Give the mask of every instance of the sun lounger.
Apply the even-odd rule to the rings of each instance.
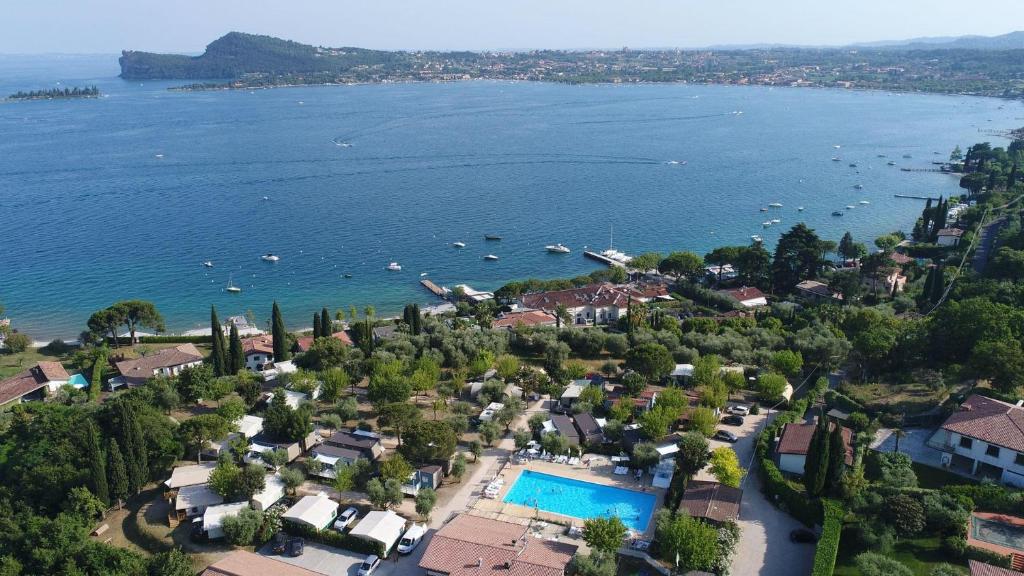
[[[569,459],[568,463],[571,465],[579,465],[580,463],[580,458],[578,457],[574,457]]]
[[[629,470],[628,467],[622,466],[616,466],[613,472],[616,475],[624,475],[628,474]]]

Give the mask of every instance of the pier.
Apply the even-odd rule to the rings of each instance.
[[[447,299],[451,291],[443,287],[437,285],[427,278],[420,280],[421,285],[436,296],[443,299]]]
[[[612,266],[625,267],[625,263],[613,259],[596,252],[590,251],[584,251],[583,254],[586,257],[595,260],[604,264],[611,267]]]
[[[924,200],[932,200],[936,201],[939,199],[925,196],[908,195],[902,194],[894,194],[894,197],[899,198],[909,199]]]

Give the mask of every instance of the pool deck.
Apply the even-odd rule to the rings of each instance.
[[[502,501],[523,471],[527,470],[622,489],[654,494],[656,498],[651,520],[642,535],[647,539],[653,537],[654,530],[653,513],[663,507],[665,490],[650,486],[652,476],[645,473],[643,478],[639,483],[631,474],[624,476],[617,476],[612,473],[614,467],[606,457],[588,454],[581,460],[591,462],[591,466],[559,464],[537,460],[524,464],[509,464],[499,473],[504,480],[504,484],[495,499],[480,498],[473,508],[481,512],[514,518],[527,519],[538,519],[562,524],[582,526],[584,518],[573,517],[508,503]]]
[[[973,517],[977,517],[982,519],[1009,525],[1024,530],[1024,518],[997,513],[977,512],[973,512],[968,520],[967,539],[968,545],[974,546],[1000,554],[1008,556],[1012,554],[1023,554],[1024,550],[1001,545],[977,539],[973,537]]]

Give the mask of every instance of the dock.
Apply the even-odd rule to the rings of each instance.
[[[420,280],[421,285],[436,296],[443,299],[447,299],[449,294],[450,294],[450,290],[437,285],[427,278]]]
[[[595,260],[604,264],[610,267],[612,266],[625,267],[625,264],[621,262],[608,257],[596,252],[590,251],[584,251],[583,254],[586,257]]]
[[[894,197],[899,198],[909,199],[924,200],[932,200],[937,201],[940,199],[926,196],[922,196],[899,194],[894,194]]]

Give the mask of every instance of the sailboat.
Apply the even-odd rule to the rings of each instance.
[[[225,290],[230,293],[241,293],[241,288],[233,284],[233,278],[229,274],[229,281]]]

